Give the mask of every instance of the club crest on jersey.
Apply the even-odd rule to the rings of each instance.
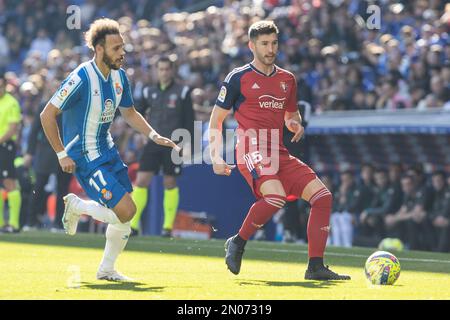
[[[218,98],[218,99],[220,102],[224,102],[226,97],[227,91],[226,87],[224,86],[222,86],[219,93]]]
[[[115,111],[114,104],[112,100],[111,99],[107,99],[104,104],[105,106],[105,107],[101,115],[100,123],[108,123],[112,121],[114,117]]]
[[[119,83],[116,82],[115,85],[115,91],[117,95],[121,95],[123,90]]]
[[[102,195],[105,200],[109,200],[112,199],[112,192],[103,188],[101,191]]]
[[[284,92],[286,93],[287,91],[287,84],[284,82],[280,82],[280,87],[283,91]]]

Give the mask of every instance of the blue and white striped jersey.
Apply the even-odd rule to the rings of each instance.
[[[72,159],[89,163],[107,153],[114,145],[109,129],[118,106],[127,108],[134,105],[128,80],[124,69],[111,70],[108,80],[104,78],[93,59],[77,67],[63,82],[61,86],[51,99],[51,103],[63,111],[63,143],[68,154]]]

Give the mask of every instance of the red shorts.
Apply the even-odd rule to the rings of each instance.
[[[265,159],[258,153],[248,153],[241,156],[237,155],[237,165],[239,170],[249,185],[252,189],[254,195],[259,199],[262,195],[259,190],[261,186],[265,181],[274,179],[279,180],[282,184],[289,201],[299,198],[307,184],[317,178],[315,172],[307,165],[297,158],[289,154],[287,150],[280,150],[276,158],[274,157],[269,160]]]

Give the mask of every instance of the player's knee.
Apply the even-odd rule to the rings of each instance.
[[[314,205],[322,207],[331,207],[333,202],[333,197],[331,192],[325,187],[318,191],[313,195],[309,201],[310,205],[312,206]]]
[[[152,178],[152,174],[150,173],[145,172],[145,173],[138,172],[135,183],[135,186],[141,188],[148,188]]]
[[[279,209],[282,209],[284,206],[286,202],[286,197],[285,195],[275,194],[266,194],[268,195],[264,195],[264,200],[269,204]]]
[[[151,182],[147,179],[136,179],[135,186],[141,188],[148,188],[148,187],[150,183]]]
[[[132,219],[136,213],[136,206],[133,201],[131,203],[121,210],[120,215],[119,213],[118,217],[121,223],[126,223],[132,220]]]
[[[177,187],[177,182],[175,177],[171,176],[165,176],[163,180],[164,188],[167,189],[172,189]]]
[[[15,180],[11,179],[4,179],[3,184],[6,191],[9,192],[15,191],[17,188],[17,186]]]

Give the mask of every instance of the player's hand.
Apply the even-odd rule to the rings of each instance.
[[[156,136],[153,140],[155,143],[160,145],[174,148],[178,153],[182,149],[171,140],[165,137],[161,136]]]
[[[293,139],[292,137],[291,142],[297,142],[300,140],[304,133],[304,129],[302,125],[297,121],[293,119],[289,119],[285,121],[285,124],[289,131],[293,132],[294,134]]]
[[[75,162],[69,157],[65,157],[58,160],[63,172],[70,173],[74,173],[76,168]]]
[[[214,161],[213,166],[213,170],[215,174],[220,175],[224,175],[228,176],[230,175],[232,170],[237,166],[233,165],[229,165],[222,160],[224,159],[219,159],[218,161]]]

